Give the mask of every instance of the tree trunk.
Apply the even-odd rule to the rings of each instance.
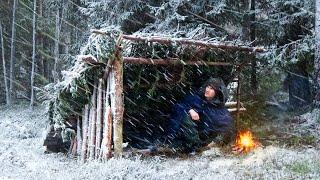
[[[316,94],[314,102],[315,105],[318,109],[320,106],[320,0],[316,0],[316,5],[315,24],[315,45],[316,43],[315,52],[314,68],[315,74]]]
[[[252,53],[251,56],[251,88],[253,95],[256,95],[257,93],[258,84],[257,79],[257,65],[256,60],[255,53]],[[256,32],[255,23],[256,19],[255,6],[255,0],[251,0],[250,7],[250,13],[251,11],[250,18],[250,23],[251,21],[250,28],[250,41],[252,42],[252,46],[255,46],[256,36]]]
[[[41,56],[40,55],[38,59],[39,65],[39,74],[45,78],[47,78],[45,72],[46,72],[45,69],[45,62],[43,57]],[[38,18],[39,16],[42,21],[43,13],[43,0],[39,0],[37,1],[38,3],[38,8],[37,10],[38,16]],[[39,49],[43,50],[44,44],[44,40],[43,36],[40,31],[40,33],[37,36],[37,38]]]
[[[242,0],[242,1],[241,5],[242,3],[243,15],[242,32],[242,39],[245,43],[246,42],[250,41],[250,1],[252,0]]]
[[[58,80],[58,72],[57,65],[59,58],[59,49],[60,33],[60,11],[59,7],[58,7],[56,15],[56,20],[55,24],[56,22],[55,31],[55,38],[54,55],[54,60],[55,58],[54,65],[53,74],[54,82],[55,84]]]
[[[36,0],[34,0],[33,15],[33,24],[32,22],[33,28],[33,38],[32,36],[33,42],[32,58],[32,62],[31,79],[31,91],[30,104],[30,108],[33,109],[35,99],[34,92],[34,77],[35,65],[36,49],[36,10],[37,4]]]
[[[14,94],[15,96],[14,90],[15,72],[15,67],[14,69],[15,63],[15,47],[16,31],[15,26],[16,22],[16,12],[18,1],[19,0],[14,0],[13,8],[12,25],[11,41],[11,45],[10,62],[10,75],[9,96],[9,104],[11,104],[14,99]]]
[[[121,58],[120,57],[119,52],[116,52],[115,55],[114,69],[112,70],[112,74],[114,79],[114,83],[110,84],[115,87],[114,102],[114,107],[115,113],[114,111],[113,128],[113,133],[114,151],[115,157],[121,157],[122,155],[123,134],[123,105],[124,107],[123,100],[123,62]]]
[[[6,64],[5,57],[4,44],[3,35],[2,28],[2,24],[0,21],[0,29],[1,51],[2,56],[3,68],[4,82],[5,86],[6,100],[6,104],[9,105],[10,103],[9,89],[8,85],[8,81],[7,81],[8,79],[6,69]]]

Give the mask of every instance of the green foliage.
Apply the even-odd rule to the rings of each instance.
[[[294,162],[291,164],[287,165],[287,169],[288,168],[292,171],[298,173],[302,175],[307,175],[305,174],[311,173],[313,168],[311,166],[308,161],[303,161],[301,162]]]
[[[287,142],[288,144],[294,147],[301,147],[301,145],[315,145],[315,144],[317,141],[317,137],[310,135],[294,135],[290,137]]]

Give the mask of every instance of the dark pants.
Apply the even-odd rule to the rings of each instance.
[[[234,133],[231,128],[230,131],[212,131],[204,130],[202,127],[200,122],[191,120],[191,117],[186,114],[185,115],[181,120],[179,123],[181,122],[180,127],[175,133],[171,133],[168,140],[169,142],[169,146],[179,151],[186,152],[191,152],[196,150],[212,142],[213,141],[218,144],[220,144],[220,145],[229,143],[233,138],[234,137]]]
[[[190,117],[186,115],[185,117],[181,119],[180,124],[181,122],[180,127],[176,132],[169,135],[169,146],[179,151],[187,152],[191,152],[200,147],[201,143],[201,142],[198,131],[196,122],[193,121]]]

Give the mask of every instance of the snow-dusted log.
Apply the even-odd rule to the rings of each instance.
[[[120,37],[127,40],[136,41],[141,41],[146,43],[151,42],[157,42],[163,44],[176,44],[193,45],[201,47],[212,48],[225,49],[237,51],[256,52],[265,52],[264,48],[259,47],[239,46],[234,45],[230,44],[225,44],[211,43],[206,41],[194,40],[183,38],[174,38],[156,37],[150,36],[152,37],[144,37],[133,35],[123,35]],[[92,33],[104,35],[109,35],[109,33],[94,29],[90,31]]]
[[[77,135],[76,133],[77,137],[76,135],[77,139],[77,153],[76,153],[79,158],[81,154],[82,142],[82,134],[81,130],[82,131],[81,127],[82,123],[82,119],[84,116],[83,114],[82,117],[78,116],[77,117],[77,133],[76,131]]]
[[[109,76],[108,79],[105,93],[104,106],[103,125],[103,139],[101,147],[102,147],[102,151],[100,156],[104,159],[108,159],[111,158],[112,152],[112,125],[113,127],[112,120],[112,116],[110,104],[109,98],[110,100],[110,88],[111,76]]]
[[[89,147],[89,159],[94,159],[95,155],[95,150],[96,132],[96,126],[97,104],[97,92],[98,88],[97,87],[98,83],[97,79],[94,84],[93,93],[92,97],[91,98],[91,105],[90,117],[89,122],[90,120],[90,130]]]
[[[122,154],[123,134],[123,113],[124,109],[123,84],[123,62],[120,56],[120,52],[116,52],[115,55],[114,69],[114,78],[115,94],[114,93],[115,102],[114,107],[115,105],[115,112],[113,121],[114,131],[113,135],[114,149],[114,153],[116,157],[120,157]]]
[[[197,65],[216,66],[230,66],[233,64],[226,62],[215,62],[197,61],[184,61],[177,58],[159,59],[144,58],[128,57],[123,57],[123,62],[127,64],[137,64],[142,65],[140,64],[158,65]]]
[[[102,79],[99,79],[97,94],[97,111],[96,128],[96,138],[95,147],[96,145],[95,154],[95,159],[98,159],[99,157],[100,152],[101,148],[101,142],[102,138],[101,137],[102,133],[101,133],[103,114],[103,88],[104,84]]]
[[[107,137],[106,145],[107,149],[106,150],[106,156],[107,158],[111,158],[112,154],[112,133],[113,129],[112,128],[113,126],[112,121],[113,123],[111,110],[110,105],[106,110],[108,111],[107,116],[105,117],[106,119],[107,125],[106,129],[107,127],[107,134],[106,139]]]
[[[180,59],[176,58],[158,59],[145,58],[129,57],[123,57],[123,62],[126,64],[136,64],[141,65],[145,64],[152,65],[195,65],[199,66],[203,65],[208,66],[230,66],[234,65],[232,63],[224,62],[218,62],[198,61],[184,61]],[[85,63],[96,65],[106,66],[107,68],[106,73],[106,77],[110,70],[109,69],[112,61],[109,60],[107,64],[107,65],[97,62],[94,61],[95,58],[93,57],[88,56],[82,59]]]
[[[122,38],[125,39],[133,41],[141,41],[146,43],[151,42],[157,42],[163,44],[176,44],[193,45],[201,47],[212,48],[222,49],[238,51],[255,52],[263,52],[265,51],[264,48],[258,47],[239,46],[228,44],[224,44],[212,43],[204,41],[194,40],[182,38],[172,38],[152,37],[141,37],[133,35],[123,35]]]
[[[88,136],[89,120],[89,114],[90,110],[89,109],[89,105],[85,105],[82,119],[82,138],[83,136],[81,155],[81,160],[84,162],[86,160],[87,156],[87,152]]]

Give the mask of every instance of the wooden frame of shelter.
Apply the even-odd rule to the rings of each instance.
[[[87,159],[109,159],[113,153],[115,157],[121,157],[123,150],[123,118],[124,110],[123,75],[124,63],[133,64],[166,65],[174,65],[179,64],[188,65],[227,66],[233,65],[231,63],[223,62],[207,62],[201,61],[183,62],[176,58],[164,59],[151,59],[139,57],[122,57],[121,50],[122,52],[121,44],[122,40],[150,43],[170,44],[174,43],[178,45],[189,45],[201,47],[207,49],[215,48],[249,52],[253,53],[258,52],[264,52],[263,48],[256,48],[244,46],[238,46],[222,44],[216,44],[203,41],[185,39],[181,38],[177,39],[157,37],[142,37],[131,35],[120,34],[115,45],[113,59],[108,60],[103,77],[95,81],[92,95],[90,105],[85,105],[81,117],[78,115],[77,130],[77,136],[75,141],[76,146],[71,147],[81,158],[84,162]],[[227,107],[233,107],[228,110],[236,113],[236,126],[241,112],[241,111],[245,110],[240,102],[240,80],[239,76],[234,80],[238,83],[236,97],[237,101],[226,104]],[[89,57],[81,59],[87,63],[96,63],[93,59]],[[98,30],[93,30],[92,33],[104,35],[109,35]],[[236,67],[239,72],[244,65],[245,64],[237,65]]]

